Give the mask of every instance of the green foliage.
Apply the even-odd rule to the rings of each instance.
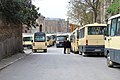
[[[8,22],[16,23],[20,23],[25,24],[31,27],[32,26],[34,26],[35,22],[38,17],[38,15],[39,15],[37,11],[39,9],[34,6],[36,5],[31,4],[31,0],[0,0],[0,10],[2,13],[6,18]]]
[[[114,0],[112,4],[107,10],[108,13],[115,14],[119,12],[120,8],[120,0]]]

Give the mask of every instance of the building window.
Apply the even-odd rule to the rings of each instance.
[[[42,25],[40,25],[40,32],[42,32]]]

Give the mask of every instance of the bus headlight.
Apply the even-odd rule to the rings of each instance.
[[[46,41],[45,46],[47,46],[47,42]]]
[[[35,46],[35,43],[33,43],[33,46]]]
[[[58,40],[57,42],[56,40],[56,44],[59,44]]]

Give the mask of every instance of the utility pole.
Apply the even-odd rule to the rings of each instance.
[[[67,32],[69,32],[69,18],[67,18]]]

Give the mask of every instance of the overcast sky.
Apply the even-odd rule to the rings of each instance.
[[[39,14],[40,12],[43,16],[53,18],[59,18],[66,19],[67,18],[66,14],[67,16],[67,7],[69,0],[32,0],[34,5],[35,5],[40,8],[39,10]]]

